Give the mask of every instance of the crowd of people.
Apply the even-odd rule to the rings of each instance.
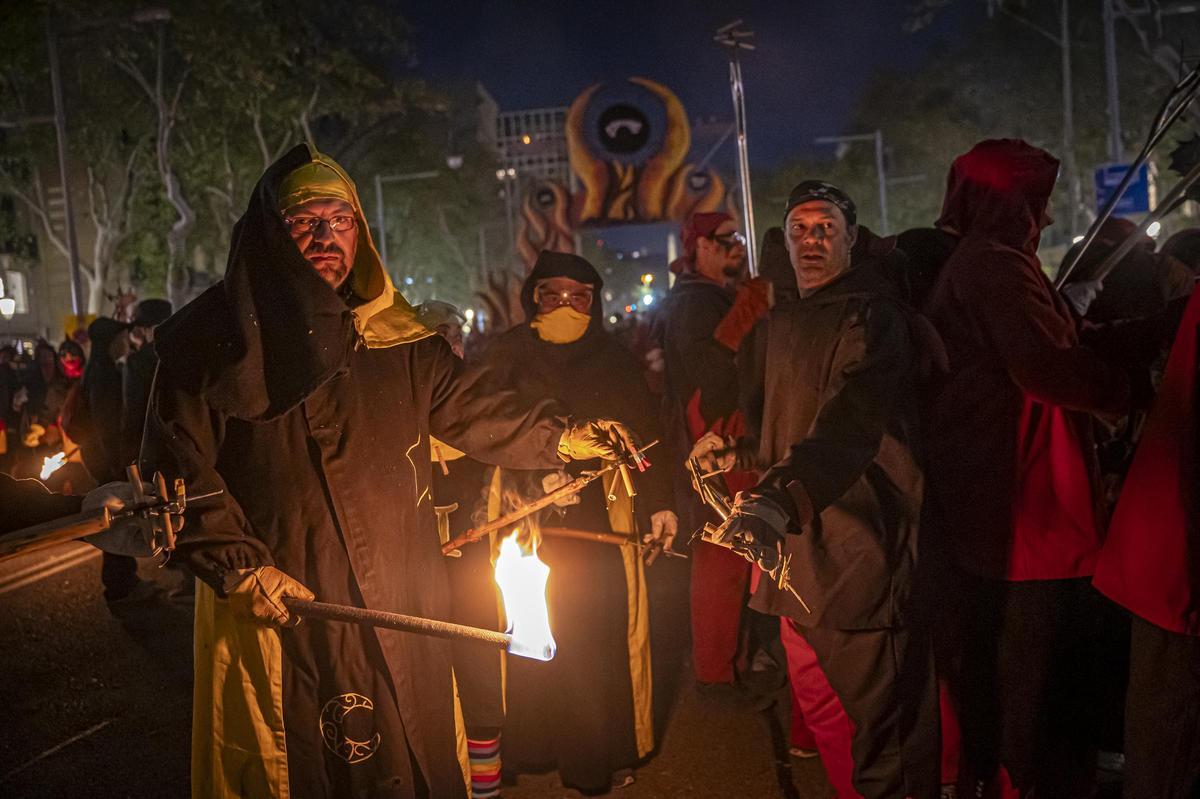
[[[143,301],[130,324],[98,318],[80,344],[39,345],[33,363],[3,362],[10,465],[27,473],[44,451],[76,445],[95,484],[116,480],[136,460],[216,499],[190,508],[172,559],[197,578],[192,781],[194,796],[499,796],[503,774],[556,769],[565,785],[596,796],[627,786],[659,743],[651,623],[687,624],[655,613],[647,563],[670,554],[690,556],[691,667],[703,698],[738,703],[755,671],[772,665],[790,681],[793,754],[820,758],[838,797],[1088,797],[1094,794],[1098,751],[1123,752],[1126,797],[1194,797],[1200,790],[1200,569],[1196,495],[1199,230],[1182,231],[1159,248],[1147,237],[1108,272],[1106,259],[1135,229],[1124,220],[1107,223],[1059,290],[1037,255],[1059,167],[1052,155],[1018,140],[983,141],[951,164],[942,214],[933,226],[881,238],[859,223],[853,197],[818,179],[798,183],[762,245],[758,277],[746,274],[746,240],[731,215],[705,212],[687,219],[669,297],[629,340],[604,327],[602,276],[579,255],[544,251],[522,285],[523,323],[462,346],[463,317],[443,302],[413,308],[394,287],[374,247],[354,184],[333,160],[302,145],[264,173],[240,223],[224,280],[173,315],[161,301]],[[595,470],[599,461],[627,465],[523,522],[517,539],[551,567],[547,597],[559,654],[547,664],[402,632],[299,619],[284,598],[317,599],[498,629],[504,622],[491,576],[500,536],[442,553],[454,537]],[[685,460],[729,494],[727,514],[701,502]],[[638,442],[661,441],[650,468],[636,455]],[[105,588],[133,563],[112,559]]]
[[[154,345],[154,328],[172,314],[171,303],[162,299],[147,299],[134,303],[121,301],[111,316],[98,316],[56,346],[42,338],[26,353],[9,343],[0,349],[0,473],[16,478],[41,478],[48,487],[68,495],[82,496],[98,486],[124,480],[126,466],[138,460],[149,397],[157,360]],[[156,593],[151,583],[138,579],[136,561],[130,557],[108,553],[103,556],[102,579],[105,600],[115,605],[151,600]]]

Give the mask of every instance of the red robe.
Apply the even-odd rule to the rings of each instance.
[[[1100,555],[1093,583],[1098,590],[1131,612],[1165,630],[1200,637],[1200,517],[1197,513],[1197,453],[1200,430],[1197,423],[1197,382],[1200,363],[1200,292],[1193,293],[1170,353],[1165,375],[1119,499],[1106,543]]]
[[[926,312],[946,344],[951,369],[938,386],[925,436],[928,452],[929,489],[938,517],[962,568],[980,577],[1009,580],[1062,579],[1091,575],[1102,540],[1102,524],[1096,509],[1097,469],[1088,412],[1123,412],[1129,399],[1128,377],[1080,345],[1070,312],[1042,272],[1035,252],[1058,165],[1054,158],[1020,141],[1001,140],[979,145],[953,163],[940,225],[961,234],[961,239],[941,272]]]

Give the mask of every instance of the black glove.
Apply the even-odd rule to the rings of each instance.
[[[709,534],[703,537],[712,543],[729,548],[774,577],[783,562],[782,545],[790,519],[786,512],[778,503],[766,497],[742,492],[737,495],[730,516]]]

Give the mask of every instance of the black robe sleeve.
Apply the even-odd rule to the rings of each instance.
[[[273,559],[266,545],[253,536],[245,515],[216,470],[217,457],[225,431],[225,419],[205,402],[202,392],[178,385],[168,369],[159,369],[149,407],[143,453],[148,464],[172,478],[182,477],[186,482],[188,493],[194,495],[222,489],[221,496],[188,506],[183,530],[178,534],[176,555],[199,577],[221,592],[224,572],[273,564]]]
[[[877,454],[890,421],[895,397],[904,396],[904,386],[912,381],[913,348],[909,326],[902,310],[892,302],[873,302],[842,334],[834,352],[830,381],[822,407],[805,438],[791,446],[788,455],[765,473],[756,491],[794,510],[797,525],[805,525],[841,496],[862,476]]]
[[[715,292],[690,292],[672,301],[671,316],[666,333],[668,349],[674,356],[667,367],[681,369],[688,396],[678,398],[686,404],[697,389],[700,393],[700,412],[708,426],[736,410],[738,394],[735,353],[714,338],[715,329],[729,310],[729,303]]]
[[[440,336],[433,336],[416,343],[418,369],[431,388],[429,424],[432,435],[478,460],[505,468],[526,469],[561,468],[563,461],[559,458],[557,448],[566,424],[566,412],[559,404],[547,397],[532,402],[524,401],[514,387],[500,379],[499,373],[482,365],[468,365],[458,358]]]

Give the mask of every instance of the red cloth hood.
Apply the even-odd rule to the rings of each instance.
[[[1123,607],[1155,625],[1177,633],[1200,636],[1200,508],[1198,502],[1197,450],[1200,439],[1197,418],[1197,368],[1200,363],[1200,292],[1193,293],[1168,359],[1165,375],[1122,490],[1094,578],[1096,588]]]
[[[1031,255],[1036,252],[1047,207],[1058,173],[1059,161],[1044,151],[1018,139],[984,140],[953,162],[947,180],[947,187],[942,213],[936,226],[951,229],[965,238],[980,236],[997,241]]]

